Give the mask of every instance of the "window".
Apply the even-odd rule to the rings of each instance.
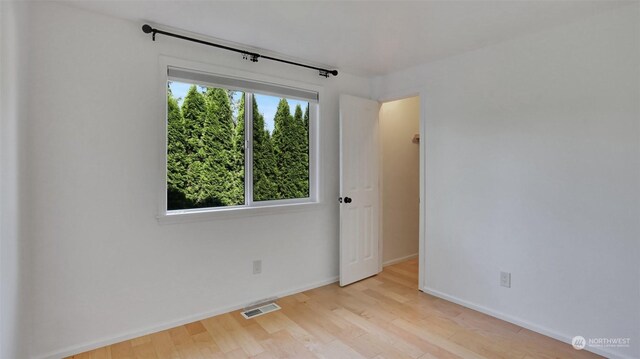
[[[225,77],[177,68],[168,67],[167,110],[166,212],[169,214],[316,202],[315,156],[316,152],[314,140],[318,107],[318,92],[265,83]]]

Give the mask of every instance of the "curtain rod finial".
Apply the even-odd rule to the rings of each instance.
[[[147,34],[152,32],[153,30],[153,29],[150,25],[146,24],[145,23],[142,27],[142,31]]]

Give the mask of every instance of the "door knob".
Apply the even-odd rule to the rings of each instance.
[[[344,199],[344,203],[351,203],[352,201],[353,200],[349,197],[345,197]]]

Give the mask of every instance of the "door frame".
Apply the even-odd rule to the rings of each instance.
[[[426,107],[427,103],[426,88],[421,87],[411,89],[396,91],[390,91],[378,96],[377,101],[382,103],[414,97],[419,97],[419,102],[420,106],[419,113],[419,134],[420,138],[419,147],[419,239],[418,257],[419,261],[418,288],[421,292],[426,287],[425,280],[425,260],[426,254],[425,209],[425,192],[426,147]],[[382,217],[384,202],[383,204],[381,195],[380,202],[379,221],[380,225],[379,254],[379,270],[382,271],[383,267]],[[380,170],[379,175],[380,190],[382,190],[382,173]],[[382,151],[380,151],[379,157],[380,164],[382,161]]]

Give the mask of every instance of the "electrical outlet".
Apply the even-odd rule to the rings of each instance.
[[[504,287],[509,288],[511,287],[511,273],[507,272],[500,272],[500,285]]]
[[[254,260],[253,263],[253,274],[260,274],[262,271],[262,261],[260,260]]]

